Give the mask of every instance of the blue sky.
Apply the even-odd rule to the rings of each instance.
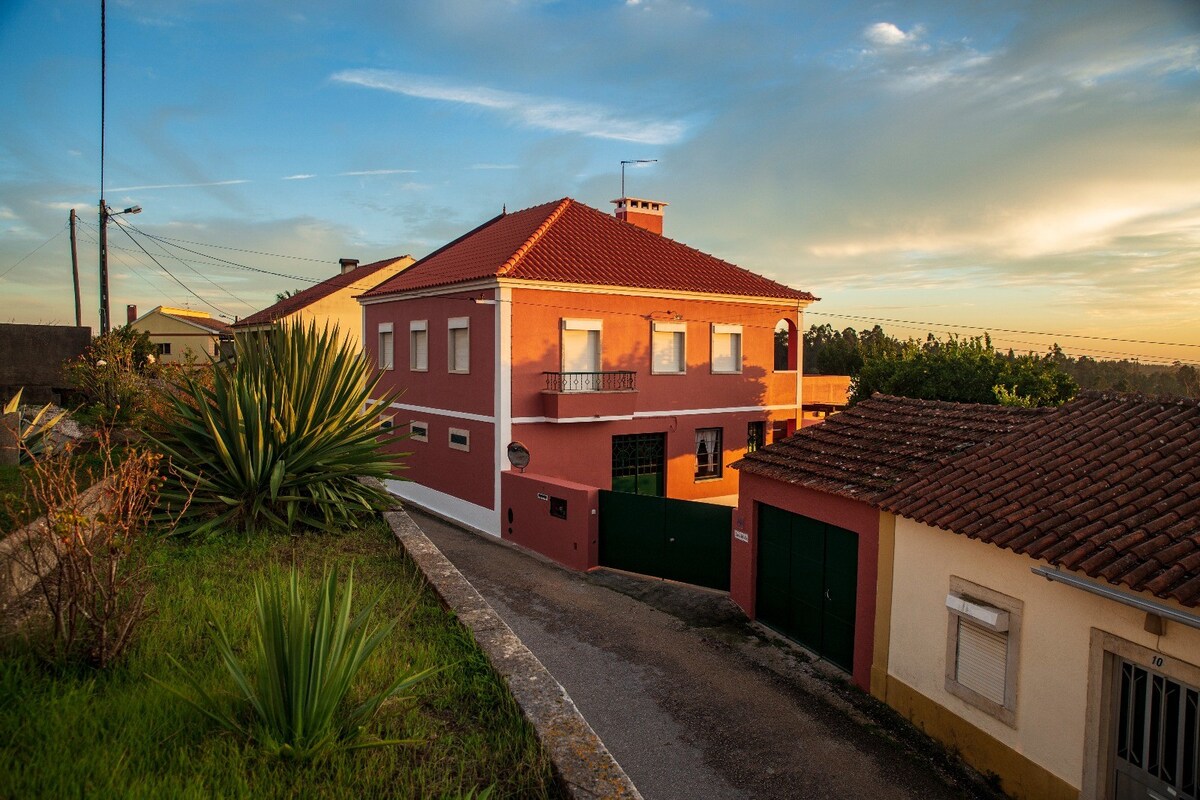
[[[136,227],[240,264],[313,280],[333,274],[338,257],[420,256],[498,213],[568,196],[602,209],[619,194],[621,159],[659,159],[626,174],[628,194],[667,201],[666,235],[822,297],[807,321],[860,328],[878,320],[900,336],[986,325],[1001,345],[1040,350],[1056,339],[1070,352],[1200,361],[1200,10],[1194,2],[924,3],[675,2],[671,0],[319,3],[109,0],[106,198],[113,207],[141,204]],[[72,206],[82,215],[80,250],[85,324],[96,325],[96,206],[99,190],[99,2],[8,2],[0,6],[0,303],[2,321],[70,323],[73,317],[65,220]],[[144,243],[202,301],[164,274],[119,231],[111,230],[113,319],[124,320],[124,305],[182,304],[241,317],[305,282],[256,273],[195,256],[187,265]]]

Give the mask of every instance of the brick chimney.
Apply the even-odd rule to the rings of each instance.
[[[663,231],[663,210],[668,204],[664,202],[628,197],[610,201],[616,205],[615,214],[617,218],[660,235]]]
[[[136,304],[127,304],[127,325],[132,323],[138,318],[137,308]]]
[[[338,260],[341,267],[341,274],[345,274],[353,270],[359,266],[359,259],[342,258]]]

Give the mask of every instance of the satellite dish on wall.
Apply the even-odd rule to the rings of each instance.
[[[523,472],[530,462],[530,454],[526,446],[519,442],[513,441],[507,447],[507,456],[511,465]]]

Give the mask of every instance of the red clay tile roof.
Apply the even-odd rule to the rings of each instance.
[[[1175,600],[1186,606],[1200,606],[1200,401],[1095,393],[1086,393],[1074,401],[1033,419],[1005,437],[957,456],[940,468],[918,472],[879,503],[889,511],[1097,578]]]
[[[373,297],[496,277],[580,284],[803,300],[817,299],[807,292],[792,289],[670,239],[645,230],[573,200],[568,198],[496,217],[446,245],[364,295]]]
[[[807,427],[793,436],[750,453],[733,465],[743,471],[854,499],[874,503],[915,472],[931,470],[950,457],[983,442],[994,441],[1033,417],[1047,413],[1047,409],[1024,409],[912,399],[878,394],[842,412],[832,415],[821,424]]]
[[[312,304],[328,296],[341,289],[349,287],[358,291],[365,291],[373,287],[376,282],[371,280],[372,275],[402,259],[410,256],[401,256],[358,266],[350,272],[339,274],[303,290],[234,323],[232,327],[237,328],[270,324]]]
[[[159,312],[161,316],[185,323],[204,328],[216,334],[223,334],[231,332],[231,326],[226,322],[209,317],[201,317],[170,314],[165,312]]]

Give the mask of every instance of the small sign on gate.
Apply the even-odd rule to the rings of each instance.
[[[749,537],[747,533],[739,530],[734,530],[734,538],[739,541],[743,542],[748,543]]]

